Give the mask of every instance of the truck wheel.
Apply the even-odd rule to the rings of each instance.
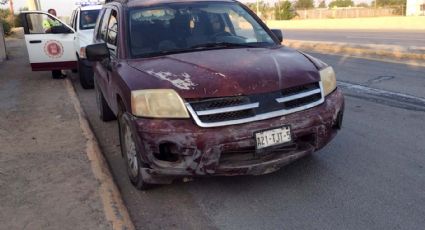
[[[87,89],[92,89],[94,88],[93,75],[93,70],[91,67],[84,65],[83,61],[79,60],[78,63],[78,70],[80,81],[82,88]]]
[[[107,103],[103,95],[103,94],[97,84],[95,85],[96,101],[96,102],[100,119],[105,122],[110,121],[116,119],[115,115],[114,114]]]
[[[140,155],[137,151],[136,145],[130,126],[129,122],[124,118],[124,112],[119,112],[118,118],[118,122],[120,143],[122,154],[126,163],[127,173],[131,182],[137,189],[142,190],[146,190],[152,187],[152,185],[148,183],[144,180],[141,168],[142,166],[142,161]]]
[[[55,79],[62,79],[63,77],[61,70],[52,70],[52,78]]]

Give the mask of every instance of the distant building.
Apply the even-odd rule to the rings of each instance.
[[[425,16],[425,0],[407,0],[406,9],[406,16]]]

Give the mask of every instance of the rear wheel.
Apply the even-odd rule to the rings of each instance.
[[[136,145],[130,126],[129,122],[124,118],[124,113],[120,112],[118,116],[118,122],[120,142],[122,154],[126,163],[127,173],[131,182],[137,189],[141,190],[145,190],[150,189],[152,185],[146,182],[143,177],[142,170],[142,161],[140,155],[137,151]]]
[[[84,64],[82,60],[79,60],[78,63],[78,70],[80,82],[82,88],[87,89],[92,89],[94,88],[93,75],[93,71],[91,67]]]
[[[116,119],[116,117],[110,108],[105,99],[102,92],[101,91],[97,84],[95,84],[96,102],[99,116],[102,121],[110,121]]]

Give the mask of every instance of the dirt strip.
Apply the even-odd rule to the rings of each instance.
[[[344,30],[348,29],[355,30],[419,30],[425,30],[425,17],[421,16],[390,16],[388,17],[370,17],[348,18],[336,18],[316,19],[294,20],[270,20],[266,21],[267,25],[271,28],[300,29],[329,29],[336,30],[334,29]]]
[[[9,60],[0,63],[0,229],[41,229],[45,230],[88,229],[92,230],[117,229],[133,230],[134,226],[106,164],[95,137],[90,129],[84,113],[76,96],[73,86],[69,80],[53,80],[48,72],[32,72],[28,64],[28,58],[22,34],[6,39]]]
[[[85,137],[87,138],[86,149],[87,155],[90,161],[93,173],[95,177],[99,182],[99,192],[102,199],[106,219],[112,223],[114,229],[118,230],[123,229],[131,230],[135,229],[125,205],[122,199],[119,191],[113,180],[107,164],[102,154],[96,138],[91,129],[85,113],[81,106],[70,79],[66,79],[65,86],[79,118],[81,128]]]
[[[81,130],[78,116],[67,92],[63,80],[53,80],[48,72],[32,72],[28,64],[28,59],[24,40],[19,38],[9,38],[7,42],[9,60],[0,64],[0,229],[39,229],[48,230],[85,229],[96,230],[113,229],[113,223],[105,217],[103,204],[99,189],[100,184],[92,172],[91,163],[87,156],[86,149],[86,139]]]
[[[364,44],[364,45],[345,43],[331,42],[313,41],[291,40],[286,40],[282,43],[292,48],[307,51],[312,51],[321,53],[342,54],[346,54],[354,56],[359,56],[368,57],[389,59],[409,62],[409,64],[424,66],[425,54],[425,47],[405,47],[390,45],[384,45]]]

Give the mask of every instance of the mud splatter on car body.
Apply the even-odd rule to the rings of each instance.
[[[96,84],[114,114],[121,115],[130,126],[137,150],[143,164],[141,171],[147,183],[169,183],[175,178],[214,175],[257,175],[270,173],[293,161],[320,149],[330,142],[340,128],[344,109],[344,100],[341,91],[337,88],[325,95],[320,72],[327,65],[309,56],[281,45],[278,39],[255,15],[242,5],[234,1],[225,0],[213,2],[240,8],[252,17],[270,38],[270,45],[254,47],[209,48],[178,52],[165,53],[161,51],[160,55],[138,57],[132,56],[127,43],[127,20],[123,14],[118,22],[118,34],[123,39],[118,40],[116,57],[112,58],[107,71],[103,62],[97,62],[94,66]],[[183,100],[191,118],[179,119],[149,118],[132,114],[131,101],[131,91],[146,89],[173,89]],[[290,142],[271,146],[263,149],[258,147],[255,135],[259,132],[284,126],[290,127]],[[127,3],[113,3],[107,4],[120,9],[126,7],[130,9],[176,3],[171,0],[159,0],[155,1],[131,1]],[[203,0],[196,3],[190,0],[190,4],[204,4]],[[177,43],[181,31],[175,38]],[[99,38],[96,43],[105,42]],[[192,25],[192,20],[184,25]],[[193,32],[188,31],[188,37]]]

